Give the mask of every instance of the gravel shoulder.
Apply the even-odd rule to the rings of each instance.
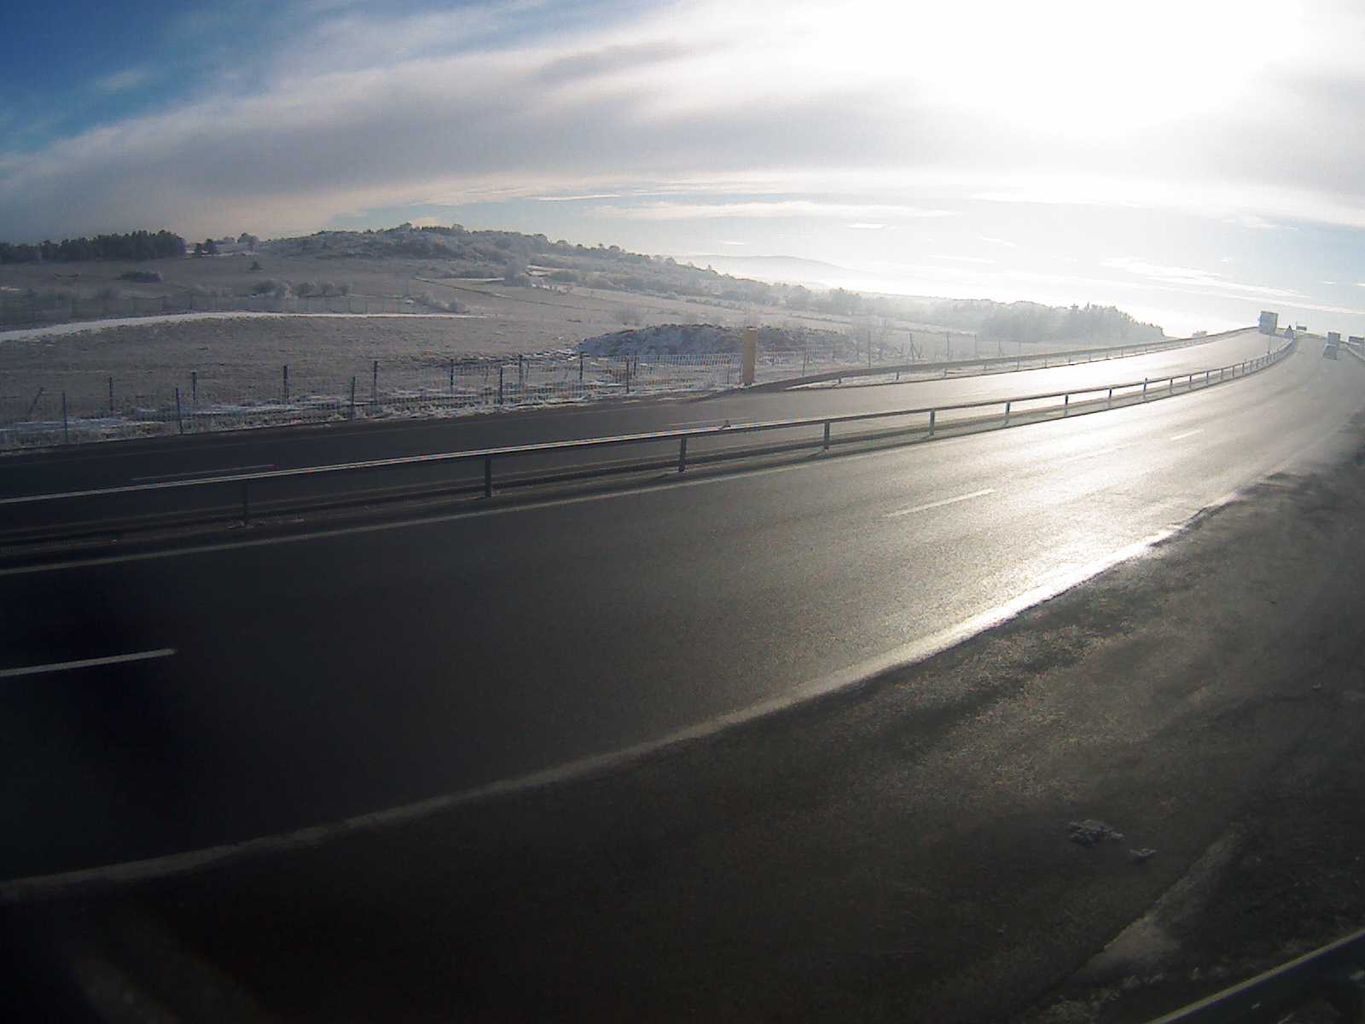
[[[614,770],[262,856],[244,857],[177,877],[45,896],[6,907],[0,920],[7,999],[131,1008],[198,1019],[703,1019],[1142,1020],[1324,942],[1364,921],[1365,781],[1357,756],[1365,737],[1365,632],[1357,626],[1365,543],[1365,420],[1355,424],[1354,454],[1328,472],[1271,478],[1150,552],[932,659],[823,699]],[[1072,822],[1103,822],[1093,846],[1074,841]]]

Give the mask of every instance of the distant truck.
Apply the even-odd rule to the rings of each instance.
[[[1270,311],[1261,311],[1259,317],[1259,331],[1264,334],[1273,336],[1278,333],[1278,314]]]

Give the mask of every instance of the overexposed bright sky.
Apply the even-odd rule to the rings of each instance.
[[[1115,304],[1177,332],[1251,322],[1262,307],[1321,328],[1365,333],[1365,135],[1356,123],[1365,103],[1365,9],[1347,0],[1080,2],[717,2],[472,3],[229,0],[209,5],[58,3],[9,17],[0,60],[0,238],[15,241],[163,225],[192,238],[248,231],[268,235],[412,222],[504,227],[771,272],[750,257],[791,256],[831,264],[802,272],[833,283],[906,293]]]

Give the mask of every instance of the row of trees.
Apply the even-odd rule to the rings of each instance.
[[[184,256],[186,251],[186,242],[182,237],[164,229],[153,233],[143,230],[122,234],[104,234],[88,237],[67,238],[59,242],[48,240],[35,244],[14,244],[0,242],[0,264],[40,262],[72,262],[94,260],[126,260],[135,261]]]

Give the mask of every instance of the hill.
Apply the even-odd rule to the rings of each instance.
[[[1112,306],[1053,307],[1029,302],[1000,303],[989,300],[954,300],[865,294],[839,287],[825,289],[737,277],[665,257],[628,252],[617,246],[585,246],[512,231],[469,231],[461,226],[419,227],[406,224],[386,230],[330,231],[265,243],[268,253],[328,259],[401,257],[443,261],[442,277],[496,279],[511,285],[575,286],[680,299],[692,298],[852,317],[886,318],[977,333],[984,340],[1018,343],[1083,341],[1097,343],[1153,340],[1164,336],[1160,326],[1141,322]],[[844,268],[794,257],[758,257],[753,269],[767,276],[784,268],[821,269],[836,277]]]

